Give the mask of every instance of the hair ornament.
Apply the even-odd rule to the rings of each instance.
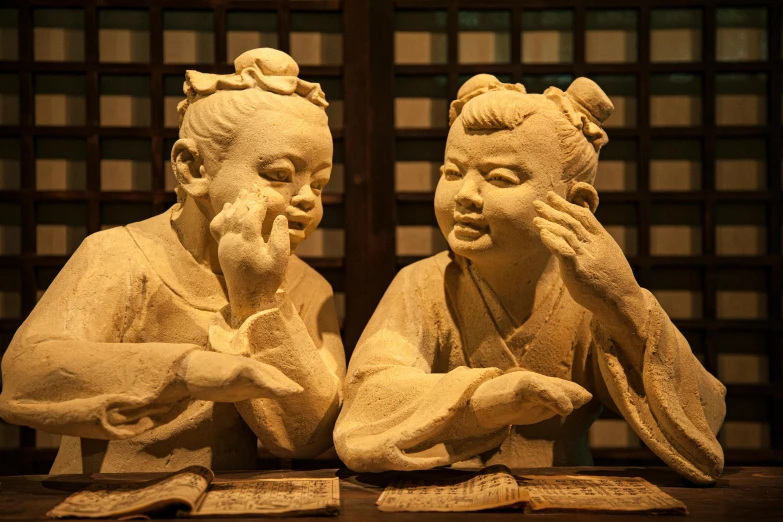
[[[608,142],[608,138],[601,125],[612,113],[615,107],[600,87],[588,78],[580,77],[573,81],[565,92],[556,87],[550,87],[544,91],[543,95],[548,99],[556,104],[561,111],[584,136],[597,152]]]
[[[521,84],[508,84],[500,82],[495,76],[487,74],[479,74],[466,81],[459,90],[456,99],[450,104],[449,117],[449,126],[451,126],[459,115],[467,102],[476,97],[491,91],[498,91],[505,90],[518,92],[522,94],[526,94],[526,88]]]
[[[306,81],[298,77],[299,68],[295,61],[287,54],[278,50],[269,48],[248,50],[234,60],[235,73],[223,75],[199,72],[194,70],[187,70],[183,90],[187,98],[178,104],[179,122],[181,126],[186,111],[189,105],[216,92],[224,90],[242,90],[254,88],[281,95],[299,95],[319,107],[325,108],[329,105],[319,84]]]

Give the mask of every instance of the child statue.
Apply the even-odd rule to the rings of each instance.
[[[312,457],[331,447],[333,424],[339,411],[345,363],[331,287],[320,275],[291,253],[318,226],[323,214],[321,193],[331,174],[333,146],[325,111],[327,103],[319,85],[298,79],[298,66],[289,55],[269,48],[242,53],[235,61],[236,74],[218,75],[187,71],[184,88],[187,99],[179,104],[180,131],[171,153],[172,166],[178,181],[178,202],[169,211],[144,221],[90,235],[79,247],[16,334],[4,358],[0,414],[6,421],[64,435],[51,473],[77,473],[175,470],[194,463],[218,469],[255,469],[258,439],[274,455],[287,458]]]
[[[461,88],[450,109],[450,130],[434,202],[438,223],[453,253],[443,252],[404,268],[393,281],[356,346],[345,383],[345,402],[334,432],[337,454],[355,471],[414,470],[443,466],[476,467],[500,463],[513,467],[591,465],[587,431],[605,405],[620,414],[653,451],[678,473],[697,484],[713,483],[723,470],[723,452],[715,437],[725,415],[725,388],[698,363],[688,344],[649,291],[639,287],[621,249],[593,215],[599,199],[594,187],[599,151],[608,141],[601,124],[614,109],[604,92],[590,79],[577,78],[565,92],[551,86],[543,95],[527,94],[523,86],[500,83],[493,75],[477,75]]]

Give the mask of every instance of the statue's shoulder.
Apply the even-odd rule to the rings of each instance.
[[[445,272],[448,266],[454,262],[452,253],[448,251],[444,251],[432,256],[419,260],[404,267],[398,272],[394,282],[398,285],[403,285],[407,287],[414,287],[421,290],[425,290],[429,289],[441,291],[443,287],[443,281]]]
[[[317,295],[326,293],[330,294],[333,293],[331,285],[325,277],[303,260],[295,255],[291,255],[289,259],[289,264],[287,276],[289,287],[289,293],[295,289],[305,291],[313,295]]]
[[[125,226],[118,226],[112,228],[100,231],[87,236],[77,250],[77,252],[93,256],[108,255],[115,256],[128,254],[139,250]]]

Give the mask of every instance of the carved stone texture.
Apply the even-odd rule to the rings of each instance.
[[[587,431],[604,406],[616,411],[630,424],[641,439],[674,470],[697,484],[713,483],[723,469],[723,452],[715,437],[725,415],[725,387],[699,364],[688,344],[650,292],[639,286],[621,249],[593,215],[599,198],[594,186],[600,148],[608,142],[602,124],[614,108],[602,89],[590,79],[577,78],[565,92],[552,86],[541,95],[527,93],[522,85],[503,84],[491,75],[479,75],[466,82],[451,105],[449,134],[434,203],[438,224],[451,249],[404,268],[393,281],[354,351],[345,385],[345,402],[335,429],[335,447],[345,463],[356,471],[415,470],[439,466],[474,467],[500,463],[513,467],[590,465]]]
[[[330,178],[333,145],[324,108],[328,105],[320,86],[298,79],[298,66],[290,56],[272,49],[254,49],[235,59],[236,74],[218,75],[187,71],[184,89],[187,99],[179,104],[180,132],[171,154],[171,164],[178,181],[178,203],[168,211],[149,220],[93,234],[82,243],[15,336],[2,362],[3,384],[0,414],[6,421],[65,435],[51,473],[162,471],[198,464],[218,469],[255,468],[258,439],[273,454],[285,458],[312,457],[331,447],[333,425],[339,411],[345,363],[332,291],[325,279],[291,253],[318,226],[323,214],[321,191]]]

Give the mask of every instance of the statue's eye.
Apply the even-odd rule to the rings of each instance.
[[[508,169],[494,169],[486,176],[486,180],[494,184],[501,186],[519,185],[521,182],[519,178],[515,173]]]
[[[457,180],[463,178],[462,174],[459,170],[452,168],[448,167],[443,169],[443,175],[446,180]]]
[[[272,170],[267,170],[260,173],[261,177],[273,182],[285,182],[290,181],[291,177],[291,173],[289,171],[282,169],[274,169]]]

